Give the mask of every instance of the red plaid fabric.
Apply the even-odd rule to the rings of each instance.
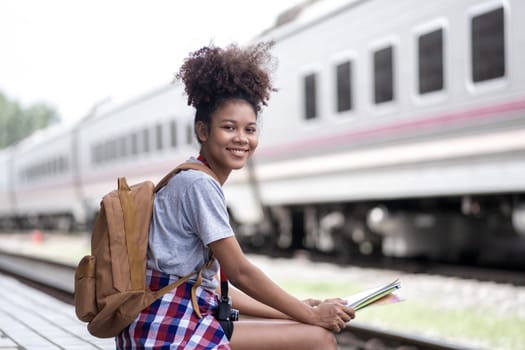
[[[191,283],[184,283],[173,291],[165,295],[140,313],[136,320],[116,337],[116,346],[118,350],[131,349],[191,349],[202,350],[209,349],[230,350],[229,342],[220,325],[213,315],[213,311],[218,305],[217,295],[210,291],[198,286],[196,294],[200,311],[203,317],[198,319],[194,311],[191,300]],[[178,278],[147,269],[147,281],[153,292],[175,281]]]

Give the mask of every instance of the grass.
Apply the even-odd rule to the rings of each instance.
[[[470,347],[484,349],[522,350],[525,343],[525,319],[512,315],[493,315],[471,307],[457,307],[453,309],[439,307],[429,298],[428,302],[406,300],[401,303],[383,306],[374,306],[358,311],[356,321],[384,328],[403,332],[416,333],[427,337],[465,345]],[[364,288],[357,284],[351,284],[345,283],[284,279],[277,281],[283,288],[300,298],[312,297],[321,299],[338,296],[347,296],[360,291]]]

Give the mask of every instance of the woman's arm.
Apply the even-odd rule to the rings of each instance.
[[[246,316],[251,317],[273,319],[290,319],[290,317],[281,312],[258,301],[252,298],[235,287],[230,284],[228,292],[232,299],[232,307],[239,310],[241,317]],[[307,299],[302,301],[310,306],[318,306],[321,302],[320,300],[312,299]],[[221,290],[219,285],[216,291],[219,295]],[[216,278],[219,282],[220,278]]]
[[[241,318],[244,316],[273,319],[290,319],[290,317],[281,312],[258,301],[252,298],[246,294],[234,287],[230,287],[229,293],[232,298],[232,306],[239,310]]]
[[[276,319],[288,319],[290,317],[252,298],[229,283],[228,295],[232,298],[232,307],[240,311],[240,317],[246,316],[249,317]],[[219,285],[216,290],[217,295],[221,295],[220,277],[217,274],[216,279],[219,283]]]
[[[232,284],[251,297],[268,306],[298,321],[309,324],[313,324],[337,331],[343,328],[347,322],[354,317],[353,309],[337,302],[331,301],[322,303],[315,307],[310,306],[287,293],[270,279],[257,267],[250,262],[244,255],[234,236],[210,243],[210,247]],[[251,308],[251,312],[262,313],[274,313],[270,310],[257,305]],[[249,300],[245,299],[241,296],[240,304],[243,308],[248,307]],[[251,313],[244,309],[245,313]]]

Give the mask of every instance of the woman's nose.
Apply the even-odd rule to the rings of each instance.
[[[233,141],[242,144],[246,144],[248,143],[248,139],[246,135],[243,133],[242,132],[238,132],[235,137]]]

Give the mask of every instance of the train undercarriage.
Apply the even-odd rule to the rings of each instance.
[[[19,230],[30,230],[34,229],[47,230],[62,232],[70,232],[90,229],[76,222],[72,213],[63,212],[65,213],[60,213],[32,215],[20,215],[12,217],[8,217],[0,218],[0,230],[4,231]]]
[[[346,262],[357,256],[384,256],[396,258],[412,258],[477,265],[511,268],[525,268],[525,201],[523,195],[504,195],[491,195],[392,200],[378,202],[372,201],[338,204],[328,203],[270,207],[265,209],[265,223],[256,228],[249,226],[236,226],[241,244],[251,249],[273,249],[286,251],[307,250],[327,254],[339,261]]]

